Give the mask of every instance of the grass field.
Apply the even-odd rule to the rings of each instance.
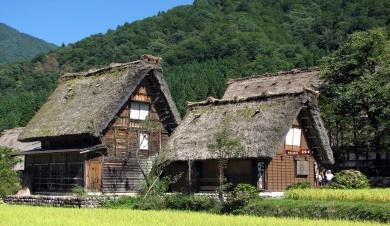
[[[338,225],[343,226],[362,226],[385,225],[380,223],[345,221],[296,219],[264,217],[238,216],[232,216],[214,215],[205,213],[187,212],[163,211],[144,211],[115,209],[81,209],[59,208],[50,208],[6,205],[0,205],[0,226],[81,226],[88,225],[99,226],[146,225],[160,226],[165,225],[174,226],[179,225],[194,226],[225,225],[223,226],[238,225],[262,225],[283,226],[287,225],[292,226],[325,226],[330,225],[334,226]]]
[[[286,192],[286,197],[292,199],[317,200],[329,200],[352,201],[377,202],[386,203],[390,203],[390,189],[381,189],[376,189],[303,189],[305,190],[299,189],[293,189]]]

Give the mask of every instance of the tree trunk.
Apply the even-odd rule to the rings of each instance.
[[[219,161],[218,159],[219,176],[219,182],[218,197],[221,203],[225,202],[224,201],[223,195],[224,175],[224,165],[223,161],[225,160],[221,159]]]

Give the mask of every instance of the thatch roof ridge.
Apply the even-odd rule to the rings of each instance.
[[[269,74],[269,76],[264,75],[258,76],[254,76],[246,78],[242,78],[230,81],[226,90],[223,96],[223,99],[227,99],[242,98],[261,95],[265,93],[273,94],[294,93],[298,93],[302,91],[302,89],[310,89],[313,93],[317,93],[322,82],[318,68],[310,68],[308,69],[295,69],[290,71],[280,72],[276,74]]]
[[[240,78],[230,79],[228,80],[227,84],[232,84],[230,83],[246,80],[256,79],[260,78],[265,80],[270,79],[275,79],[275,77],[280,76],[284,76],[289,75],[302,73],[306,72],[310,72],[319,71],[319,67],[315,66],[317,67],[301,68],[296,68],[286,71],[280,71],[273,73],[266,73],[257,75],[253,75],[245,77]]]
[[[290,96],[299,96],[305,92],[305,90],[300,91],[302,92],[294,93],[283,93],[271,94],[267,93],[262,95],[253,96],[244,98],[226,99],[219,99],[212,97],[208,97],[205,101],[191,102],[187,101],[187,106],[190,108],[202,106],[222,105],[227,104],[238,103],[254,101],[266,101],[270,99],[275,98]]]
[[[79,72],[69,72],[64,74],[60,76],[60,81],[66,81],[77,78],[82,77],[86,77],[96,75],[96,74],[104,72],[114,68],[126,67],[127,66],[137,64],[141,61],[139,60],[130,62],[122,63],[112,63],[108,66],[99,68],[92,68],[87,71]]]

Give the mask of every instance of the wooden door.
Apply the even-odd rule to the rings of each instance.
[[[102,163],[99,161],[86,161],[86,190],[90,192],[97,192],[101,191],[102,175]]]

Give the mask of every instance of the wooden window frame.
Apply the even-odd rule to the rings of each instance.
[[[130,101],[129,112],[129,118],[130,120],[139,121],[144,121],[148,118],[150,117],[151,105],[149,102],[135,101]],[[149,106],[148,107],[148,112],[145,118],[144,119],[140,118],[141,114],[141,105]],[[133,118],[132,115],[133,108],[132,107],[133,103],[136,104],[138,104],[138,110],[134,110],[137,111],[138,111],[138,118]]]

